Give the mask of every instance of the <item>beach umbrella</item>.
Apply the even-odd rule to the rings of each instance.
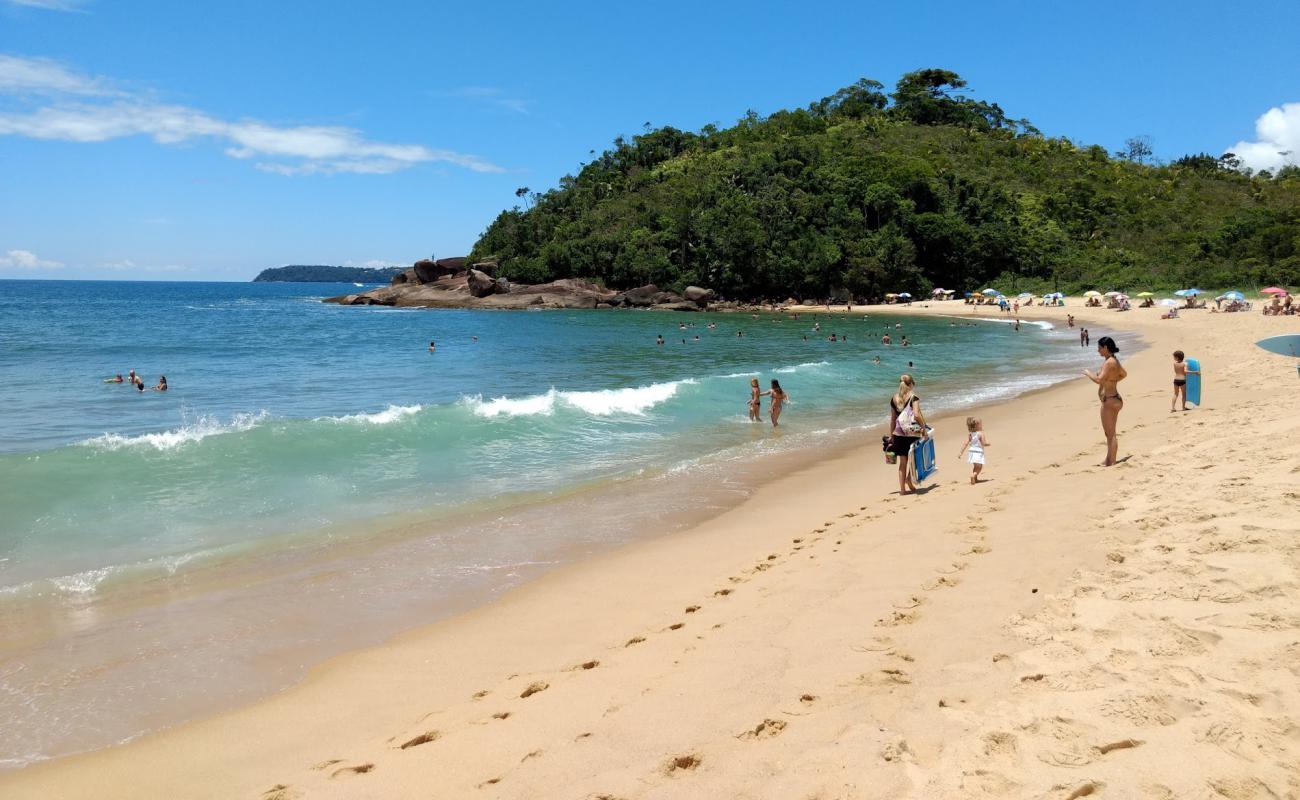
[[[1017,296],[1021,299],[1025,299],[1030,298],[1034,296],[1031,292],[1022,292]]]
[[[898,297],[905,298],[910,298],[913,296],[909,293],[907,292],[903,292],[898,294]]]
[[[1174,294],[1181,297],[1186,297],[1192,295],[1192,291],[1188,289],[1184,289],[1175,291]]]
[[[1241,301],[1245,299],[1242,293],[1236,290],[1227,292],[1216,299],[1224,299],[1236,301]]]
[[[997,289],[987,288],[980,293],[988,296],[1001,295],[1001,294]]]
[[[1145,298],[1146,297],[1151,297],[1155,294],[1149,291],[1148,291],[1144,291],[1137,294],[1136,296]]]
[[[1118,291],[1110,291],[1104,294],[1105,297],[1109,297],[1111,298],[1120,296],[1122,293]]]
[[[1101,293],[1095,290],[1090,290],[1084,293],[1084,297],[1101,297],[1102,295]]]
[[[1186,290],[1188,295],[1195,296],[1203,293],[1203,290],[1196,288],[1193,288]]]
[[[964,293],[964,297],[970,297],[974,295],[974,293],[969,291],[968,291]]]
[[[936,288],[932,291],[932,295],[935,296],[946,293],[948,291],[941,288]]]
[[[1261,290],[1261,294],[1267,294],[1284,295],[1288,294],[1287,290],[1277,287],[1269,287]]]
[[[1179,305],[1178,301],[1168,298],[1159,300],[1159,305],[1164,306],[1175,306]]]

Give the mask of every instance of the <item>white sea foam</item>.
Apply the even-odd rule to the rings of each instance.
[[[935,315],[947,318],[991,322],[1013,325],[1017,322],[1014,318],[952,315],[951,315]],[[1052,322],[1040,320],[1021,320],[1021,325],[1031,325],[1044,330],[1053,330],[1055,327]]]
[[[373,413],[360,413],[334,417],[323,417],[317,419],[341,423],[373,425],[384,425],[399,421],[415,414],[422,410],[423,406],[417,404],[407,406],[389,405],[385,410]]]
[[[654,384],[646,386],[621,389],[581,392],[563,392],[559,395],[567,405],[574,407],[593,415],[607,416],[619,413],[641,415],[655,406],[675,396],[682,385],[697,383],[692,379]]]
[[[462,402],[477,416],[485,418],[550,415],[559,407],[575,409],[594,416],[609,416],[617,414],[643,415],[652,408],[675,396],[681,386],[696,383],[693,378],[638,387],[590,391],[559,391],[552,389],[544,394],[518,398],[502,397],[484,400],[480,397],[465,398]]]
[[[553,389],[544,394],[516,399],[501,397],[485,401],[478,397],[467,398],[463,401],[472,411],[477,416],[488,418],[545,415],[549,416],[553,412],[558,393]]]
[[[829,366],[831,362],[825,361],[819,361],[817,362],[808,362],[790,366],[774,369],[773,372],[779,374],[789,374],[805,370]]]
[[[204,416],[175,430],[131,436],[109,433],[83,441],[78,444],[104,450],[117,450],[125,448],[151,448],[161,451],[173,450],[186,444],[197,442],[212,436],[250,430],[266,420],[269,415],[265,410],[255,413],[238,414],[228,423],[223,423],[214,417]]]

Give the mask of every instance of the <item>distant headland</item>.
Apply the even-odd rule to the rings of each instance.
[[[287,265],[285,266],[265,269],[254,278],[252,282],[324,282],[387,283],[406,268],[400,266],[377,268],[368,268],[322,265]]]

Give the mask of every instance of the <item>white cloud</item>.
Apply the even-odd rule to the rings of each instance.
[[[3,0],[9,5],[59,11],[72,12],[79,12],[83,10],[81,7],[83,3],[79,0]]]
[[[1283,166],[1300,164],[1300,103],[1288,103],[1272,108],[1256,119],[1256,141],[1240,141],[1228,149],[1242,160],[1243,165],[1255,170],[1269,169],[1274,171]]]
[[[342,173],[385,174],[428,162],[450,163],[477,172],[504,172],[502,168],[474,155],[410,144],[369,141],[358,130],[340,126],[280,126],[252,119],[226,121],[187,106],[163,104],[109,90],[102,79],[84,77],[52,61],[0,56],[0,94],[30,95],[35,94],[78,96],[76,101],[66,100],[30,110],[0,111],[0,134],[39,139],[79,142],[98,142],[138,135],[151,136],[157,143],[172,145],[198,139],[212,139],[226,143],[225,154],[236,159],[277,159],[254,163],[257,169],[284,175],[301,175]],[[96,102],[87,98],[93,95],[102,95]]]
[[[65,266],[60,262],[42,259],[32,252],[27,250],[13,249],[0,256],[0,269],[41,270],[57,269]]]
[[[48,94],[103,95],[117,94],[103,78],[83,75],[73,71],[53,60],[38,58],[26,58],[0,54],[0,93],[11,94]]]

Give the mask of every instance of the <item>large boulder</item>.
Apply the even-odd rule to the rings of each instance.
[[[612,305],[634,307],[649,307],[654,304],[653,297],[661,292],[654,283],[617,294],[609,301]]]
[[[397,274],[392,278],[391,285],[395,286],[399,285],[414,284],[418,284],[419,280],[414,269],[411,268]]]
[[[447,276],[455,275],[466,270],[467,259],[463,257],[455,257],[435,260],[425,259],[415,262],[411,270],[414,274],[419,284],[430,283]]]
[[[496,293],[501,294],[508,294],[511,290],[511,283],[504,277],[495,278],[496,288]]]
[[[661,303],[651,306],[652,310],[667,311],[686,311],[693,312],[701,310],[701,306],[694,302],[683,300],[677,300],[679,301]]]
[[[657,305],[681,303],[685,300],[682,296],[670,291],[655,292],[651,297],[651,305]]]
[[[683,298],[687,301],[694,303],[702,307],[706,306],[714,299],[715,295],[714,291],[696,286],[687,286],[683,293]]]
[[[470,265],[470,269],[475,269],[491,276],[495,276],[496,271],[498,268],[498,263],[494,261],[482,261]]]
[[[470,269],[467,278],[467,285],[469,293],[474,297],[479,298],[485,297],[496,292],[498,287],[495,280],[481,271],[474,269]]]

